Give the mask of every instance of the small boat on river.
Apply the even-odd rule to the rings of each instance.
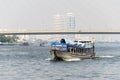
[[[75,40],[74,43],[66,43],[65,39],[61,39],[60,42],[53,42],[51,45],[51,50],[50,51],[52,58],[51,60],[57,61],[62,60],[66,61],[73,60],[90,59],[93,59],[95,57],[94,46],[94,42],[93,42],[89,40],[84,41],[80,40]]]
[[[21,45],[24,46],[29,46],[29,42],[25,41],[23,41]]]

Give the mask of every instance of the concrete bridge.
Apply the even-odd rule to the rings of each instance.
[[[42,35],[55,34],[120,34],[120,30],[107,30],[109,31],[105,30],[81,30],[83,31],[79,30],[73,30],[69,31],[63,30],[55,30],[57,31],[49,30],[0,30],[0,35]]]

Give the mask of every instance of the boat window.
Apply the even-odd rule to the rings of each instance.
[[[74,41],[76,45],[78,42],[78,41]]]
[[[79,41],[79,43],[90,43],[92,41]]]
[[[81,41],[79,41],[79,43],[84,43]]]
[[[75,41],[73,42],[77,42],[79,41]]]

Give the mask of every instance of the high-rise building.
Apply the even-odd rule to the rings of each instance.
[[[75,30],[75,25],[76,27],[75,20],[75,15],[74,17],[73,13],[67,13],[67,29],[70,30]]]
[[[52,28],[56,31],[61,31],[66,30],[67,31],[71,31],[75,30],[75,25],[76,27],[75,20],[75,15],[74,17],[73,13],[67,13],[67,15],[66,16],[60,15],[58,14],[54,16],[54,28]],[[75,34],[68,34],[66,35],[56,35],[56,37],[62,38],[66,38],[70,40],[76,39],[75,38]]]
[[[67,22],[67,31],[74,31],[75,29],[76,24],[75,21],[75,15],[74,17],[73,13],[67,13],[67,20],[66,18]],[[67,38],[71,40],[75,39],[75,34],[69,34],[68,33]]]
[[[63,15],[60,15],[58,14],[54,16],[54,28],[52,28],[56,31],[61,31],[65,30],[65,22],[64,24],[65,19]],[[58,38],[56,39],[60,38],[64,38],[66,36],[64,35],[56,34],[54,37]]]
[[[64,17],[65,16],[61,15],[58,14],[54,16],[54,30],[64,30]]]

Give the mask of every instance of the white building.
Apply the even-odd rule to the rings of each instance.
[[[64,25],[64,20],[65,20],[63,15],[60,15],[58,14],[54,16],[54,30],[64,30],[65,26]]]
[[[56,14],[58,15],[54,15],[54,25],[53,30],[56,31],[61,31],[65,30],[65,17],[62,15]],[[64,35],[57,34],[52,37],[56,37],[56,39],[60,38],[59,39],[66,37],[64,36],[66,35]]]

